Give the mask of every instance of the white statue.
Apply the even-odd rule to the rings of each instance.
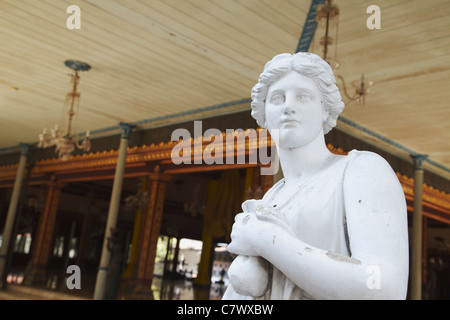
[[[222,299],[406,299],[408,277],[408,244],[406,203],[402,188],[393,170],[385,160],[376,154],[369,152],[352,150],[347,156],[332,154],[325,145],[324,135],[336,125],[336,121],[344,106],[331,67],[318,56],[310,53],[277,54],[266,66],[252,92],[252,114],[260,126],[267,128],[273,135],[277,129],[279,141],[277,147],[284,178],[278,182],[259,200],[247,200],[242,206],[244,212],[236,215],[228,251],[238,255],[228,270],[230,284]]]

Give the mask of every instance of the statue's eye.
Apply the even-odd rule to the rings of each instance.
[[[279,94],[276,94],[272,96],[270,100],[271,103],[274,104],[278,105],[279,104],[283,104],[285,100],[285,97],[283,95]]]
[[[312,98],[312,96],[310,94],[306,93],[302,92],[304,93],[299,93],[297,96],[297,100],[303,102],[307,102],[311,100]]]

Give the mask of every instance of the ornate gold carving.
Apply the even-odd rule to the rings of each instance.
[[[434,188],[431,186],[423,184],[423,201],[447,210],[450,210],[450,194],[444,192]],[[406,176],[396,172],[396,174],[402,186],[406,196],[413,198],[414,196],[414,179]]]
[[[42,176],[43,177],[48,174],[68,174],[82,172],[91,172],[99,171],[116,167],[118,155],[118,150],[104,150],[98,152],[84,153],[79,155],[73,156],[68,160],[64,162],[57,158],[41,160],[36,162],[32,172],[32,177]],[[145,163],[166,164],[171,164],[171,150],[181,141],[169,141],[156,144],[129,147],[127,150],[127,158],[126,162],[127,166],[138,166],[142,163],[142,173],[146,175],[148,168]],[[223,132],[220,137],[223,142],[221,150],[226,151],[226,143],[227,139],[236,139],[236,143],[233,142],[234,154],[247,153],[255,152],[259,148],[272,146],[273,141],[269,134],[261,134],[264,129],[259,128],[255,129],[247,129],[241,131]],[[445,210],[450,210],[450,194],[438,190],[428,185],[423,185],[423,200],[428,203],[435,205]],[[184,142],[191,146],[191,157],[202,155],[204,150],[211,142],[201,136],[197,138],[191,138]],[[0,167],[0,182],[9,181],[13,181],[15,177],[18,166],[18,164],[13,164]],[[414,193],[414,179],[397,173],[400,182],[407,197],[413,197]],[[340,148],[336,148],[331,144],[327,144],[328,148],[332,153],[345,155],[349,153]],[[254,130],[258,139],[246,139],[252,130]],[[65,180],[70,182],[70,178]]]
[[[335,154],[343,155],[347,155],[349,153],[347,152],[342,149],[338,147],[337,148],[333,146],[333,145],[329,143],[328,145],[327,143],[327,147],[330,151],[331,152]]]

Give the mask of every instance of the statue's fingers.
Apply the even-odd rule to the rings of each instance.
[[[234,221],[237,222],[242,220],[244,216],[245,213],[238,213],[240,214],[236,214],[234,218]]]
[[[261,201],[262,200],[251,199],[243,202],[241,206],[245,213],[246,212],[255,212],[258,206]]]
[[[239,246],[235,244],[237,243],[234,241],[232,241],[232,242],[228,244],[227,249],[227,251],[233,254],[239,254]]]

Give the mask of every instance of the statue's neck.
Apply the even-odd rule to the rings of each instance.
[[[321,170],[331,161],[334,156],[328,149],[326,146],[324,137],[321,133],[317,138],[308,144],[297,148],[278,148],[278,151],[281,165],[286,183],[293,183],[298,180],[311,175]]]

